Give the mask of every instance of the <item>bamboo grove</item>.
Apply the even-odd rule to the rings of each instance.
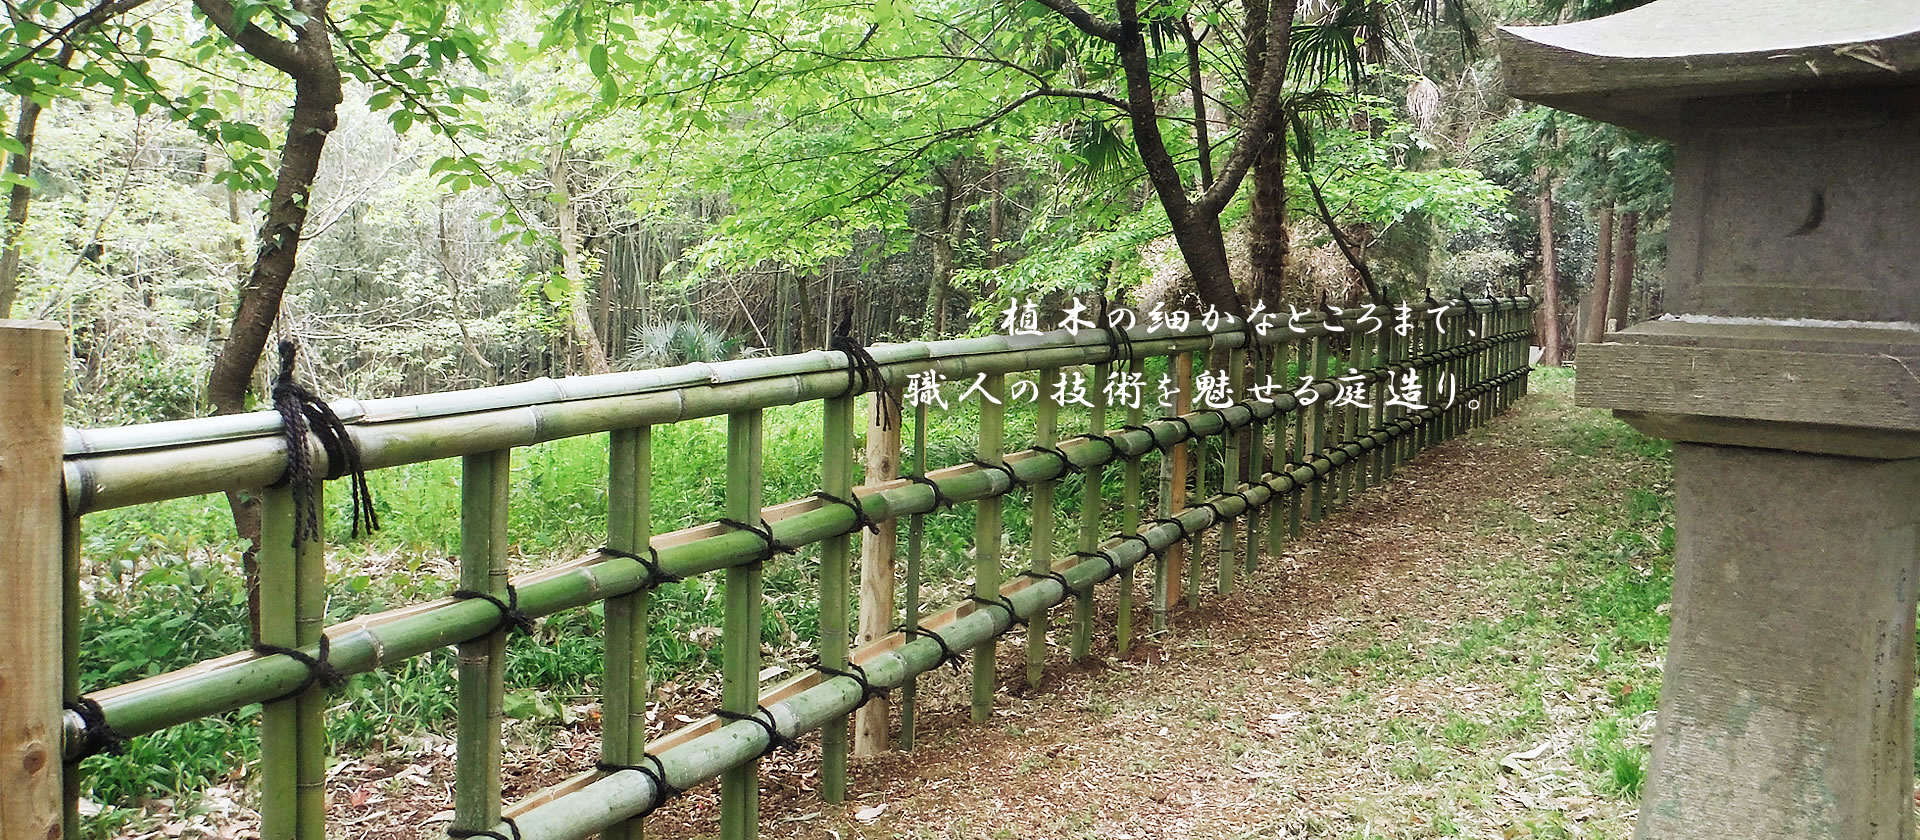
[[[453,836],[512,838],[638,837],[641,818],[681,789],[719,779],[722,837],[757,834],[759,758],[787,740],[818,730],[824,743],[822,794],[831,802],[846,798],[849,714],[876,693],[898,688],[902,745],[912,743],[916,675],[968,656],[975,719],[992,712],[996,642],[1023,624],[1029,674],[1042,668],[1051,610],[1073,602],[1061,625],[1076,656],[1086,655],[1101,585],[1115,579],[1115,646],[1131,644],[1136,575],[1150,575],[1154,624],[1207,589],[1223,592],[1330,508],[1383,481],[1422,449],[1483,423],[1525,394],[1531,299],[1506,297],[1415,303],[1411,331],[1363,333],[1317,315],[1268,331],[1082,331],[874,346],[869,353],[892,389],[917,372],[980,381],[1004,401],[1008,374],[1092,370],[1095,382],[1159,356],[1188,383],[1195,359],[1226,358],[1238,397],[1248,372],[1313,375],[1301,391],[1195,410],[1184,392],[1168,417],[1094,401],[1086,430],[1059,429],[1058,407],[1039,400],[1034,440],[1007,442],[1004,405],[981,401],[975,461],[927,470],[924,404],[912,411],[916,458],[907,477],[854,487],[856,401],[864,387],[844,352],[828,351],[333,405],[368,470],[450,457],[463,459],[458,596],[322,625],[327,597],[324,543],[297,539],[292,487],[265,491],[260,570],[260,648],[82,695],[78,684],[80,539],[89,512],[276,482],[289,468],[279,415],[270,412],[65,433],[64,480],[42,489],[63,512],[64,670],[44,684],[61,687],[62,717],[68,836],[75,836],[79,759],[114,738],[134,737],[261,702],[261,817],[266,840],[324,839],[327,683],[449,646],[458,646]],[[501,795],[503,667],[513,623],[605,603],[601,767],[509,804]],[[576,435],[610,435],[606,547],[530,574],[508,574],[508,475],[515,448]],[[649,741],[646,731],[648,592],[665,580],[718,574],[724,589],[722,704],[716,714]],[[658,534],[651,522],[652,429],[716,415],[727,417],[726,519]],[[760,684],[762,571],[794,548],[819,544],[819,665],[775,685]],[[763,508],[761,410],[823,400],[822,492]],[[865,525],[904,519],[907,547],[902,604],[869,604],[899,629],[867,645],[851,645],[851,545]],[[973,597],[921,616],[922,519],[942,506],[976,505]],[[1410,370],[1426,381],[1451,375],[1459,390],[1420,409],[1387,406],[1388,383]],[[1026,493],[1033,509],[1031,546],[1017,569],[1005,568],[1001,511]],[[1071,470],[1088,474],[1076,524],[1054,521],[1054,484]],[[1213,439],[1225,457],[1216,487],[1186,465],[1189,445]],[[1333,406],[1336,342],[1369,407]],[[316,476],[336,467],[318,441],[308,440]],[[1103,477],[1121,470],[1121,498],[1102,497]],[[1102,523],[1116,513],[1122,530],[1103,538]],[[1077,550],[1055,557],[1066,528]],[[1144,510],[1156,479],[1158,510]]]

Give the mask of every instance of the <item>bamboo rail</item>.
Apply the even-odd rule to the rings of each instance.
[[[720,778],[722,837],[757,834],[758,758],[783,739],[819,729],[826,745],[822,795],[844,800],[848,715],[878,688],[903,687],[901,746],[912,746],[914,679],[953,652],[972,651],[974,719],[992,714],[995,640],[1026,622],[1026,679],[1041,679],[1051,610],[1071,599],[1069,658],[1089,653],[1096,586],[1117,577],[1116,648],[1131,644],[1134,567],[1153,558],[1156,631],[1182,592],[1197,604],[1204,563],[1198,534],[1221,525],[1214,590],[1224,592],[1256,565],[1262,527],[1269,554],[1332,503],[1386,479],[1397,462],[1489,418],[1526,392],[1526,298],[1451,301],[1441,315],[1422,305],[1409,335],[1348,336],[1343,361],[1368,406],[1329,407],[1341,387],[1325,375],[1339,330],[1317,318],[1267,332],[1058,334],[873,347],[872,356],[894,384],[913,372],[982,380],[987,395],[1006,400],[1006,374],[1039,371],[1041,389],[1090,366],[1096,393],[1112,371],[1145,376],[1147,357],[1168,357],[1175,373],[1225,350],[1236,400],[1250,359],[1265,357],[1273,382],[1286,385],[1293,365],[1315,378],[1309,386],[1153,419],[1130,405],[1122,429],[1106,429],[1107,398],[1092,399],[1088,431],[1059,440],[1057,407],[1041,407],[1033,445],[1008,451],[1003,405],[982,404],[976,462],[926,471],[926,406],[914,411],[914,477],[852,487],[854,392],[843,354],[822,353],[335,405],[369,469],[449,457],[463,457],[460,587],[468,594],[361,616],[324,628],[324,545],[296,540],[290,490],[265,495],[261,642],[275,648],[240,652],[85,695],[89,711],[62,714],[69,830],[78,758],[105,732],[128,738],[263,702],[263,838],[324,839],[325,697],[313,660],[350,676],[450,645],[459,646],[453,829],[535,839],[589,836],[638,838],[640,819],[674,789]],[[44,503],[67,506],[60,546],[34,549],[64,571],[64,671],[54,668],[32,701],[80,700],[76,673],[79,535],[84,514],[126,505],[272,483],[287,469],[278,416],[243,416],[65,433],[64,483],[35,490]],[[602,767],[509,805],[500,796],[502,674],[512,615],[536,618],[605,601],[607,642]],[[506,566],[507,483],[513,448],[556,438],[609,432],[608,547],[513,579]],[[645,732],[647,593],[664,579],[717,572],[726,578],[721,710],[649,743]],[[651,426],[719,415],[728,417],[727,520],[651,534]],[[761,576],[781,551],[821,544],[820,668],[766,687],[759,675]],[[909,519],[903,629],[854,648],[848,612],[851,538],[869,523]],[[761,472],[761,409],[823,399],[823,494],[766,507]],[[921,615],[923,519],[941,503],[976,504],[973,598]],[[1038,509],[1022,576],[1004,578],[1001,504],[1029,485]],[[1056,557],[1052,496],[1058,481],[1076,470],[1085,475],[1070,559]],[[1427,384],[1425,409],[1387,408],[1386,391],[1410,370]],[[1161,518],[1143,518],[1143,458],[1161,452]],[[1109,510],[1100,483],[1113,464],[1121,465],[1120,533],[1099,539]],[[1435,375],[1457,376],[1450,405],[1439,405]],[[1195,503],[1188,504],[1186,450],[1201,454],[1191,473]],[[1212,438],[1221,439],[1219,468],[1207,456]],[[309,440],[316,473],[327,453]],[[861,606],[893,615],[892,603]]]

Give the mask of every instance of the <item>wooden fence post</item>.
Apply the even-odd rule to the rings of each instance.
[[[0,837],[57,840],[63,836],[62,755],[63,521],[61,497],[62,406],[65,372],[65,333],[54,322],[0,320],[0,423],[0,531],[0,588],[6,600],[8,632],[0,635],[0,755]]]
[[[898,519],[890,517],[878,523],[876,532],[862,536],[860,562],[856,644],[865,644],[891,633],[896,612],[895,572],[897,557]],[[872,399],[866,447],[865,484],[876,485],[900,476],[903,419],[901,409],[904,387],[892,384],[893,400]],[[854,755],[875,756],[888,749],[890,699],[884,695],[875,697],[854,713]]]
[[[722,639],[722,710],[735,714],[754,715],[759,707],[763,590],[763,564],[756,562],[728,567],[724,574],[725,598]],[[762,453],[763,411],[756,409],[728,414],[728,446],[725,509],[727,517],[753,527],[761,527],[764,493]],[[745,840],[758,836],[759,794],[759,763],[757,759],[727,770],[721,777],[721,837],[725,840]]]
[[[997,596],[1003,572],[1001,561],[1004,495],[981,499],[976,502],[974,582],[974,595],[985,599]],[[1003,465],[1006,388],[1004,374],[993,373],[985,376],[979,421],[978,460],[991,465]],[[975,722],[986,721],[990,717],[995,689],[995,656],[997,636],[978,644],[972,655],[971,719]]]

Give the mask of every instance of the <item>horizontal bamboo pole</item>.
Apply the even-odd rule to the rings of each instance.
[[[1194,534],[1261,507],[1303,485],[1323,479],[1336,466],[1349,463],[1420,426],[1445,410],[1436,406],[1409,414],[1385,428],[1373,430],[1323,452],[1291,471],[1263,476],[1232,494],[1218,494],[1207,500],[1219,513],[1206,506],[1191,507],[1177,515],[1180,524],[1152,524],[1140,531],[1141,540],[1114,538],[1101,547],[1114,560],[1113,567],[1094,557],[1057,570],[1068,584],[1046,579],[1020,579],[997,590],[1020,618],[1031,619],[1064,602],[1074,589],[1091,587],[1107,579],[1180,540],[1183,530]],[[567,794],[536,793],[532,807],[509,809],[522,840],[576,840],[656,805],[661,794],[650,777],[636,771],[619,771],[593,779],[589,774],[561,784]],[[715,778],[729,769],[753,762],[767,746],[768,736],[756,723],[737,722],[720,725],[710,719],[689,725],[698,733],[660,739],[673,745],[656,749],[668,781],[681,789]],[[855,679],[806,674],[769,693],[765,705],[780,734],[792,737],[814,730],[849,713],[861,701],[862,689]],[[924,637],[907,640],[897,632],[854,653],[873,685],[891,688],[940,665],[941,643]],[[926,625],[953,651],[981,647],[1014,628],[1001,611],[962,601]],[[1462,397],[1487,392],[1526,373],[1518,369],[1489,379],[1463,391]]]
[[[275,697],[301,684],[308,669],[290,658],[241,652],[95,693],[108,724],[122,736],[139,735]],[[444,599],[361,617],[329,627],[330,663],[346,674],[360,673],[490,633],[498,621],[498,611],[485,601]],[[649,572],[641,562],[594,553],[529,575],[516,582],[521,612],[536,618],[634,592],[646,584]],[[683,578],[755,561],[764,548],[758,535],[709,523],[659,536],[655,541],[662,569]],[[809,498],[770,508],[764,514],[777,541],[796,548],[857,529],[858,521],[848,508]],[[1138,455],[1183,436],[1185,427],[1173,420],[1152,420],[1146,430],[1109,431],[1119,451],[1087,438],[1068,439],[1057,446],[1075,468],[1084,468]],[[870,518],[877,520],[933,511],[936,496],[931,488],[902,480],[864,489],[860,503]],[[943,496],[959,503],[1004,495],[1013,485],[1001,472],[963,464],[929,473]],[[1242,402],[1218,413],[1208,410],[1186,415],[1189,426],[1202,437],[1298,409],[1296,398],[1287,393],[1270,402]],[[1030,449],[1006,456],[1005,463],[1023,483],[1058,479],[1064,467],[1052,456]],[[1424,367],[1525,336],[1522,330],[1439,349],[1400,366]],[[81,720],[70,711],[65,716],[68,755],[80,741]],[[1332,382],[1314,383],[1323,400],[1335,390]],[[1365,371],[1376,378],[1393,374],[1390,368]],[[1350,458],[1329,456],[1328,470]],[[1351,448],[1370,436],[1343,445]]]
[[[520,385],[360,403],[342,402],[342,416],[368,470],[467,455],[564,438],[811,401],[843,393],[847,384],[844,354],[820,352],[692,366],[673,376],[654,371],[533,382]],[[68,430],[64,491],[70,515],[273,483],[285,472],[285,449],[276,415],[258,411],[242,423],[230,417],[179,421],[101,430]],[[1078,337],[1059,331],[1038,337],[996,337],[874,347],[871,352],[891,378],[931,371],[951,379],[1108,362],[1115,354],[1100,331],[1081,330]],[[1144,328],[1133,330],[1136,354],[1145,356],[1243,346],[1251,335],[1257,343],[1279,344],[1327,334],[1317,315],[1303,320],[1300,334],[1281,327],[1260,338],[1254,331],[1210,334],[1193,330],[1175,337],[1145,335]],[[1475,301],[1475,306],[1521,307],[1523,298]],[[316,470],[326,463],[325,451],[310,439]]]

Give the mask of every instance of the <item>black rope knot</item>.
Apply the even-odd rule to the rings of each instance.
[[[503,835],[490,829],[464,829],[448,827],[447,836],[456,840],[463,840],[467,838],[492,838],[492,840],[524,840],[514,820],[508,817],[502,817],[501,822],[507,826],[512,835]]]
[[[1019,572],[1017,576],[1036,581],[1050,580],[1059,584],[1063,590],[1063,596],[1077,596],[1081,594],[1079,590],[1072,586],[1060,572],[1052,570],[1044,570],[1029,569]]]
[[[850,510],[854,514],[856,525],[855,530],[864,529],[875,534],[879,534],[879,523],[866,513],[856,494],[849,493],[849,497],[841,497],[822,490],[811,493],[812,497],[821,499],[827,503],[840,505]]]
[[[1190,530],[1180,518],[1176,516],[1170,517],[1162,517],[1151,520],[1145,524],[1151,526],[1166,524],[1170,524],[1176,527],[1180,533],[1180,540],[1185,540],[1190,538],[1192,534]]]
[[[596,763],[596,769],[604,773],[611,773],[628,770],[636,772],[650,779],[656,789],[656,795],[652,803],[639,813],[635,815],[635,819],[647,817],[664,804],[668,799],[680,795],[684,790],[670,783],[667,779],[664,764],[658,756],[650,753],[643,753],[643,758],[648,764],[641,765],[616,763],[601,761]]]
[[[847,387],[841,396],[846,397],[871,390],[875,395],[882,430],[890,429],[893,415],[900,412],[900,407],[886,381],[883,369],[866,348],[851,336],[852,312],[850,306],[843,314],[828,344],[828,350],[843,352],[847,359]]]
[[[763,518],[758,527],[735,519],[721,518],[716,523],[738,530],[754,534],[762,540],[763,547],[755,563],[764,562],[779,554],[793,554],[797,549],[780,542],[772,535],[771,526]]]
[[[969,462],[974,466],[1003,473],[1010,483],[1008,493],[1026,488],[1028,483],[1019,478],[1009,466],[1004,463],[993,463],[977,458]]]
[[[768,743],[758,757],[764,758],[777,750],[793,750],[798,748],[798,743],[792,738],[780,733],[772,712],[762,705],[756,705],[757,713],[738,713],[719,708],[713,709],[712,714],[718,718],[729,721],[742,721],[757,724],[768,736]]]
[[[858,684],[862,694],[862,698],[855,708],[862,708],[877,697],[886,697],[891,689],[873,684],[862,665],[852,662],[847,663],[849,671],[824,664],[817,660],[811,665],[812,669],[830,677],[845,677],[853,680]]]
[[[458,589],[452,592],[449,597],[459,600],[478,599],[492,604],[499,612],[499,617],[494,628],[483,635],[490,635],[517,630],[527,634],[532,634],[536,628],[534,620],[518,608],[517,589],[509,583],[506,589],[509,598],[504,602],[490,594],[469,589]]]
[[[315,479],[306,440],[310,431],[320,442],[328,458],[329,471],[320,480],[351,476],[352,538],[380,528],[358,448],[345,425],[326,402],[298,382],[295,375],[296,343],[284,340],[279,344],[280,368],[271,388],[272,403],[281,420],[286,445],[287,469],[274,486],[291,484],[295,511],[295,543],[320,540],[322,536],[319,505],[315,495]]]
[[[1177,445],[1186,441],[1198,439],[1202,436],[1197,433],[1192,426],[1190,421],[1184,415],[1171,415],[1157,418],[1156,422],[1178,422],[1184,430],[1183,436],[1173,441],[1171,445]]]
[[[941,655],[937,664],[943,664],[950,665],[957,673],[964,658],[952,649],[940,633],[917,626],[907,626],[903,625],[896,630],[905,634],[909,639],[919,637],[932,639],[941,648]]]
[[[1010,599],[1003,595],[993,598],[989,598],[975,594],[969,596],[967,600],[978,605],[996,607],[1004,611],[1009,622],[1000,632],[1007,632],[1018,626],[1026,626],[1028,622],[1025,618],[1021,617],[1014,608]]]
[[[1062,475],[1079,472],[1081,468],[1076,465],[1062,450],[1054,446],[1036,444],[1031,450],[1053,457],[1058,461]]]
[[[1105,444],[1109,450],[1107,457],[1099,466],[1127,459],[1127,453],[1111,436],[1104,434],[1087,433],[1079,436],[1084,439]]]
[[[1171,444],[1162,444],[1154,429],[1146,425],[1138,424],[1130,424],[1120,427],[1122,431],[1137,431],[1147,434],[1154,449],[1164,454],[1170,449]]]
[[[128,740],[113,730],[106,720],[104,712],[97,701],[88,697],[82,696],[74,700],[63,703],[63,708],[73,712],[80,717],[83,724],[81,739],[75,754],[70,760],[76,762],[87,757],[102,753],[118,755],[124,752]]]
[[[334,688],[344,683],[345,675],[329,663],[330,639],[323,633],[318,640],[318,656],[310,656],[298,649],[260,643],[253,644],[252,650],[260,656],[282,655],[296,660],[309,670],[304,680],[294,688],[283,694],[263,701],[267,703],[274,703],[298,697],[318,682],[326,688]]]
[[[935,510],[942,508],[951,508],[954,503],[942,490],[937,482],[924,475],[910,474],[902,477],[910,482],[927,486],[933,493]]]
[[[666,572],[662,566],[657,549],[649,544],[645,556],[607,546],[603,546],[597,549],[599,553],[609,556],[639,562],[647,571],[647,576],[641,585],[641,589],[646,590],[655,589],[664,584],[681,581],[682,577]]]

